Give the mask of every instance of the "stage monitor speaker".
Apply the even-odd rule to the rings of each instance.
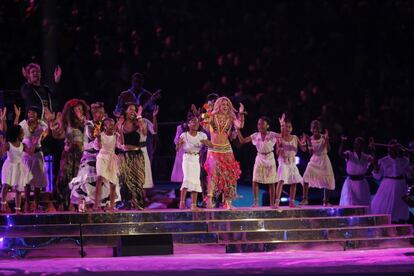
[[[173,254],[173,239],[171,234],[151,234],[149,235],[137,235],[121,236],[118,242],[118,246],[115,253],[116,256],[133,256],[156,255],[168,255]]]

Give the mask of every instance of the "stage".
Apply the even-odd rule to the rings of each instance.
[[[363,275],[375,273],[379,275],[411,275],[414,271],[414,248],[399,248],[397,249],[386,249],[356,250],[332,252],[311,250],[301,251],[272,252],[249,254],[236,254],[184,252],[168,256],[151,256],[108,258],[61,258],[5,260],[0,260],[0,274],[7,275],[26,275],[30,274],[43,275],[51,274],[78,275],[115,275],[174,275],[207,275],[322,275]]]
[[[176,209],[90,213],[52,213],[11,215],[0,215],[1,257],[6,259],[11,257],[26,258],[53,257],[101,257],[151,255],[175,255],[182,252],[186,254],[197,253],[213,253],[222,254],[227,253],[278,252],[294,250],[307,250],[340,251],[355,249],[402,248],[414,246],[414,238],[411,225],[399,224],[391,224],[389,215],[371,215],[365,206],[337,207],[306,206],[306,207],[272,209],[267,207],[257,208],[238,208],[233,210],[213,209],[202,209],[197,212]]]

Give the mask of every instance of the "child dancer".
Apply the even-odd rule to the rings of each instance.
[[[191,206],[191,210],[197,210],[197,195],[202,192],[200,178],[200,151],[203,145],[212,146],[205,133],[198,131],[199,127],[199,119],[195,116],[189,118],[187,123],[189,130],[181,134],[176,148],[178,152],[182,147],[183,153],[184,151],[182,167],[183,171],[183,182],[181,187],[180,204],[180,209],[184,209],[187,192],[191,192],[192,203]]]
[[[275,184],[278,182],[276,162],[273,151],[278,139],[280,135],[272,131],[268,131],[270,123],[270,119],[264,116],[258,119],[257,125],[258,131],[247,137],[243,137],[239,129],[237,129],[238,138],[241,144],[249,143],[250,142],[256,146],[257,152],[253,172],[253,183],[254,207],[258,207],[258,201],[259,183],[269,185],[270,205],[272,206],[275,200]]]
[[[315,188],[324,189],[324,193],[323,206],[330,205],[329,200],[329,190],[335,190],[335,179],[331,163],[327,153],[330,149],[329,139],[327,130],[325,130],[325,134],[321,135],[321,124],[318,120],[311,121],[311,129],[312,135],[310,138],[304,134],[304,137],[309,153],[312,154],[311,158],[308,164],[303,177],[304,181],[303,188],[303,200],[300,204],[305,205],[309,203],[308,198],[309,187]]]
[[[290,197],[289,206],[294,208],[294,203],[296,191],[296,184],[304,182],[300,174],[295,162],[295,156],[296,156],[298,147],[303,151],[305,151],[305,148],[303,144],[296,135],[292,135],[293,126],[290,120],[286,119],[282,116],[283,120],[280,120],[281,126],[281,137],[278,141],[277,148],[278,162],[279,166],[277,171],[279,181],[277,185],[276,192],[276,198],[274,206],[275,208],[279,207],[281,195],[283,189],[283,185],[290,185]]]
[[[369,185],[365,177],[370,165],[375,160],[372,156],[363,152],[364,148],[364,139],[360,137],[355,138],[352,151],[343,151],[344,142],[348,139],[346,137],[342,137],[341,143],[338,151],[339,155],[346,160],[346,167],[347,177],[344,183],[341,194],[340,201],[341,206],[357,205],[368,206],[370,205],[370,192]]]
[[[23,161],[32,175],[34,175],[30,182],[29,181],[25,187],[25,212],[30,212],[30,191],[32,186],[34,189],[34,197],[35,213],[39,210],[40,190],[46,187],[48,181],[47,180],[44,163],[44,158],[41,146],[41,141],[48,135],[48,128],[47,124],[39,119],[40,109],[35,106],[28,106],[27,118],[19,123],[19,118],[22,110],[14,104],[15,118],[14,124],[22,127],[24,134],[23,143],[30,147],[34,147],[34,154],[23,153]],[[34,137],[38,141],[36,145],[31,145],[31,141]]]
[[[123,145],[123,140],[122,131],[120,135],[119,128],[117,133],[115,130],[115,121],[110,118],[104,118],[102,125],[102,133],[97,135],[97,142],[99,150],[97,157],[96,169],[97,173],[97,177],[95,201],[95,205],[94,207],[95,211],[100,208],[100,204],[102,184],[104,181],[108,181],[110,186],[110,205],[109,209],[112,211],[114,210],[115,198],[115,193],[116,185],[119,185],[118,177],[118,173],[119,169],[117,157],[115,153],[116,144]]]
[[[7,208],[7,193],[11,187],[16,191],[15,203],[15,209],[16,213],[20,213],[21,197],[21,193],[24,189],[25,184],[31,181],[32,175],[30,175],[27,167],[22,160],[23,152],[26,152],[32,155],[34,147],[30,148],[25,145],[22,141],[24,136],[23,130],[20,125],[14,125],[7,130],[7,143],[2,143],[1,148],[1,156],[7,151],[7,158],[3,164],[1,176],[2,184],[2,191],[1,212],[6,212]],[[36,145],[39,138],[33,138],[31,145]]]
[[[391,215],[391,220],[394,222],[406,221],[409,217],[409,211],[408,207],[402,198],[407,193],[407,186],[405,177],[411,173],[408,158],[399,156],[400,146],[396,140],[391,140],[389,144],[388,155],[377,162],[379,163],[374,162],[373,177],[381,181],[380,186],[371,203],[371,210],[373,214],[387,214]]]
[[[178,182],[182,183],[183,179],[182,165],[183,155],[183,151],[181,147],[176,153],[176,154],[172,171],[170,180],[172,181],[170,182]],[[176,129],[176,132],[174,140],[174,143],[177,147],[181,134],[187,130],[187,125],[186,121],[178,125]],[[192,104],[191,108],[187,113],[187,119],[192,116],[201,116],[200,112],[194,104]],[[201,154],[199,159],[203,160],[203,155]],[[200,163],[203,164],[203,162]]]

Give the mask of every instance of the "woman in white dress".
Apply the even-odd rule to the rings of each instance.
[[[184,151],[182,167],[183,173],[183,182],[181,188],[180,203],[179,207],[181,209],[185,208],[185,201],[187,192],[191,192],[192,203],[191,206],[191,210],[197,210],[197,194],[202,192],[200,177],[200,150],[202,149],[203,145],[212,146],[205,133],[198,131],[199,127],[199,122],[198,118],[194,116],[189,118],[188,123],[189,130],[181,134],[178,143],[176,147],[177,151],[181,149]]]
[[[321,134],[321,124],[318,120],[311,121],[311,129],[312,135],[309,139],[305,134],[306,144],[310,154],[312,154],[311,158],[308,164],[303,177],[304,182],[303,185],[303,200],[300,204],[304,205],[308,204],[308,197],[309,187],[314,188],[324,189],[324,194],[323,205],[325,206],[330,205],[329,200],[329,195],[330,191],[335,190],[335,179],[331,163],[328,154],[330,147],[328,132],[326,129],[325,134]]]
[[[42,189],[46,187],[49,181],[47,180],[44,162],[44,156],[41,147],[41,143],[48,133],[48,125],[39,119],[40,111],[38,107],[29,105],[27,113],[27,119],[25,119],[19,123],[20,113],[21,115],[21,108],[14,106],[15,116],[14,124],[22,127],[24,134],[23,143],[30,147],[35,147],[34,154],[23,153],[22,159],[28,169],[33,176],[30,182],[26,183],[25,190],[25,212],[31,212],[30,203],[30,196],[31,188],[34,188],[34,197],[35,213],[39,210],[40,193]],[[37,144],[32,146],[31,142],[33,139],[37,139]]]
[[[249,143],[251,142],[256,147],[257,151],[253,172],[253,179],[252,183],[253,187],[254,202],[253,207],[258,207],[258,202],[259,184],[264,184],[269,186],[270,206],[274,205],[275,197],[275,186],[278,181],[276,161],[274,154],[274,149],[280,134],[268,130],[270,125],[270,119],[264,116],[258,119],[257,126],[258,131],[247,137],[243,137],[239,129],[237,129],[238,138],[241,144]]]
[[[290,185],[290,195],[289,206],[294,207],[295,205],[296,185],[303,182],[303,180],[296,165],[295,159],[297,152],[298,148],[305,152],[305,148],[303,144],[296,135],[292,135],[293,126],[290,120],[284,119],[280,121],[281,125],[281,137],[278,141],[277,147],[278,163],[278,182],[276,190],[276,197],[274,207],[278,209],[283,188],[283,185]]]
[[[113,119],[109,118],[104,118],[102,125],[103,132],[97,135],[97,142],[99,150],[97,157],[96,167],[97,177],[95,201],[95,205],[94,207],[95,211],[100,208],[101,188],[104,181],[108,181],[110,185],[110,203],[109,210],[113,211],[116,198],[116,188],[119,184],[118,174],[119,170],[118,158],[115,152],[116,145],[123,146],[123,138],[122,133],[118,127],[119,131],[115,131],[115,123]]]
[[[343,137],[338,151],[339,155],[346,160],[346,169],[347,177],[342,188],[339,206],[370,206],[370,191],[368,183],[365,176],[370,166],[374,160],[372,156],[363,152],[364,139],[360,137],[355,138],[352,151],[343,151],[344,142],[348,139]]]
[[[396,140],[392,140],[389,144],[389,152],[387,156],[374,163],[373,177],[381,181],[380,186],[371,203],[371,212],[374,214],[387,214],[391,215],[391,220],[394,222],[406,221],[409,217],[409,211],[408,207],[402,198],[406,194],[407,190],[406,176],[412,174],[409,164],[408,158],[399,156],[400,146]]]
[[[30,148],[22,142],[24,135],[23,130],[20,125],[14,125],[7,130],[7,142],[3,143],[3,136],[0,141],[1,145],[0,149],[1,157],[7,151],[7,157],[3,164],[1,174],[2,188],[1,195],[2,195],[0,204],[1,204],[0,212],[7,212],[7,195],[10,188],[16,191],[15,204],[15,213],[21,213],[21,192],[23,192],[26,184],[33,178],[23,160],[23,153],[33,154],[34,150],[34,146]],[[32,145],[36,145],[40,137],[31,139]]]

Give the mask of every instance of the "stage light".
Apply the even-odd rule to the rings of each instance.
[[[295,156],[295,163],[296,165],[300,164],[300,157],[299,156]]]
[[[283,197],[279,200],[282,202],[288,202],[288,198],[284,197]]]

